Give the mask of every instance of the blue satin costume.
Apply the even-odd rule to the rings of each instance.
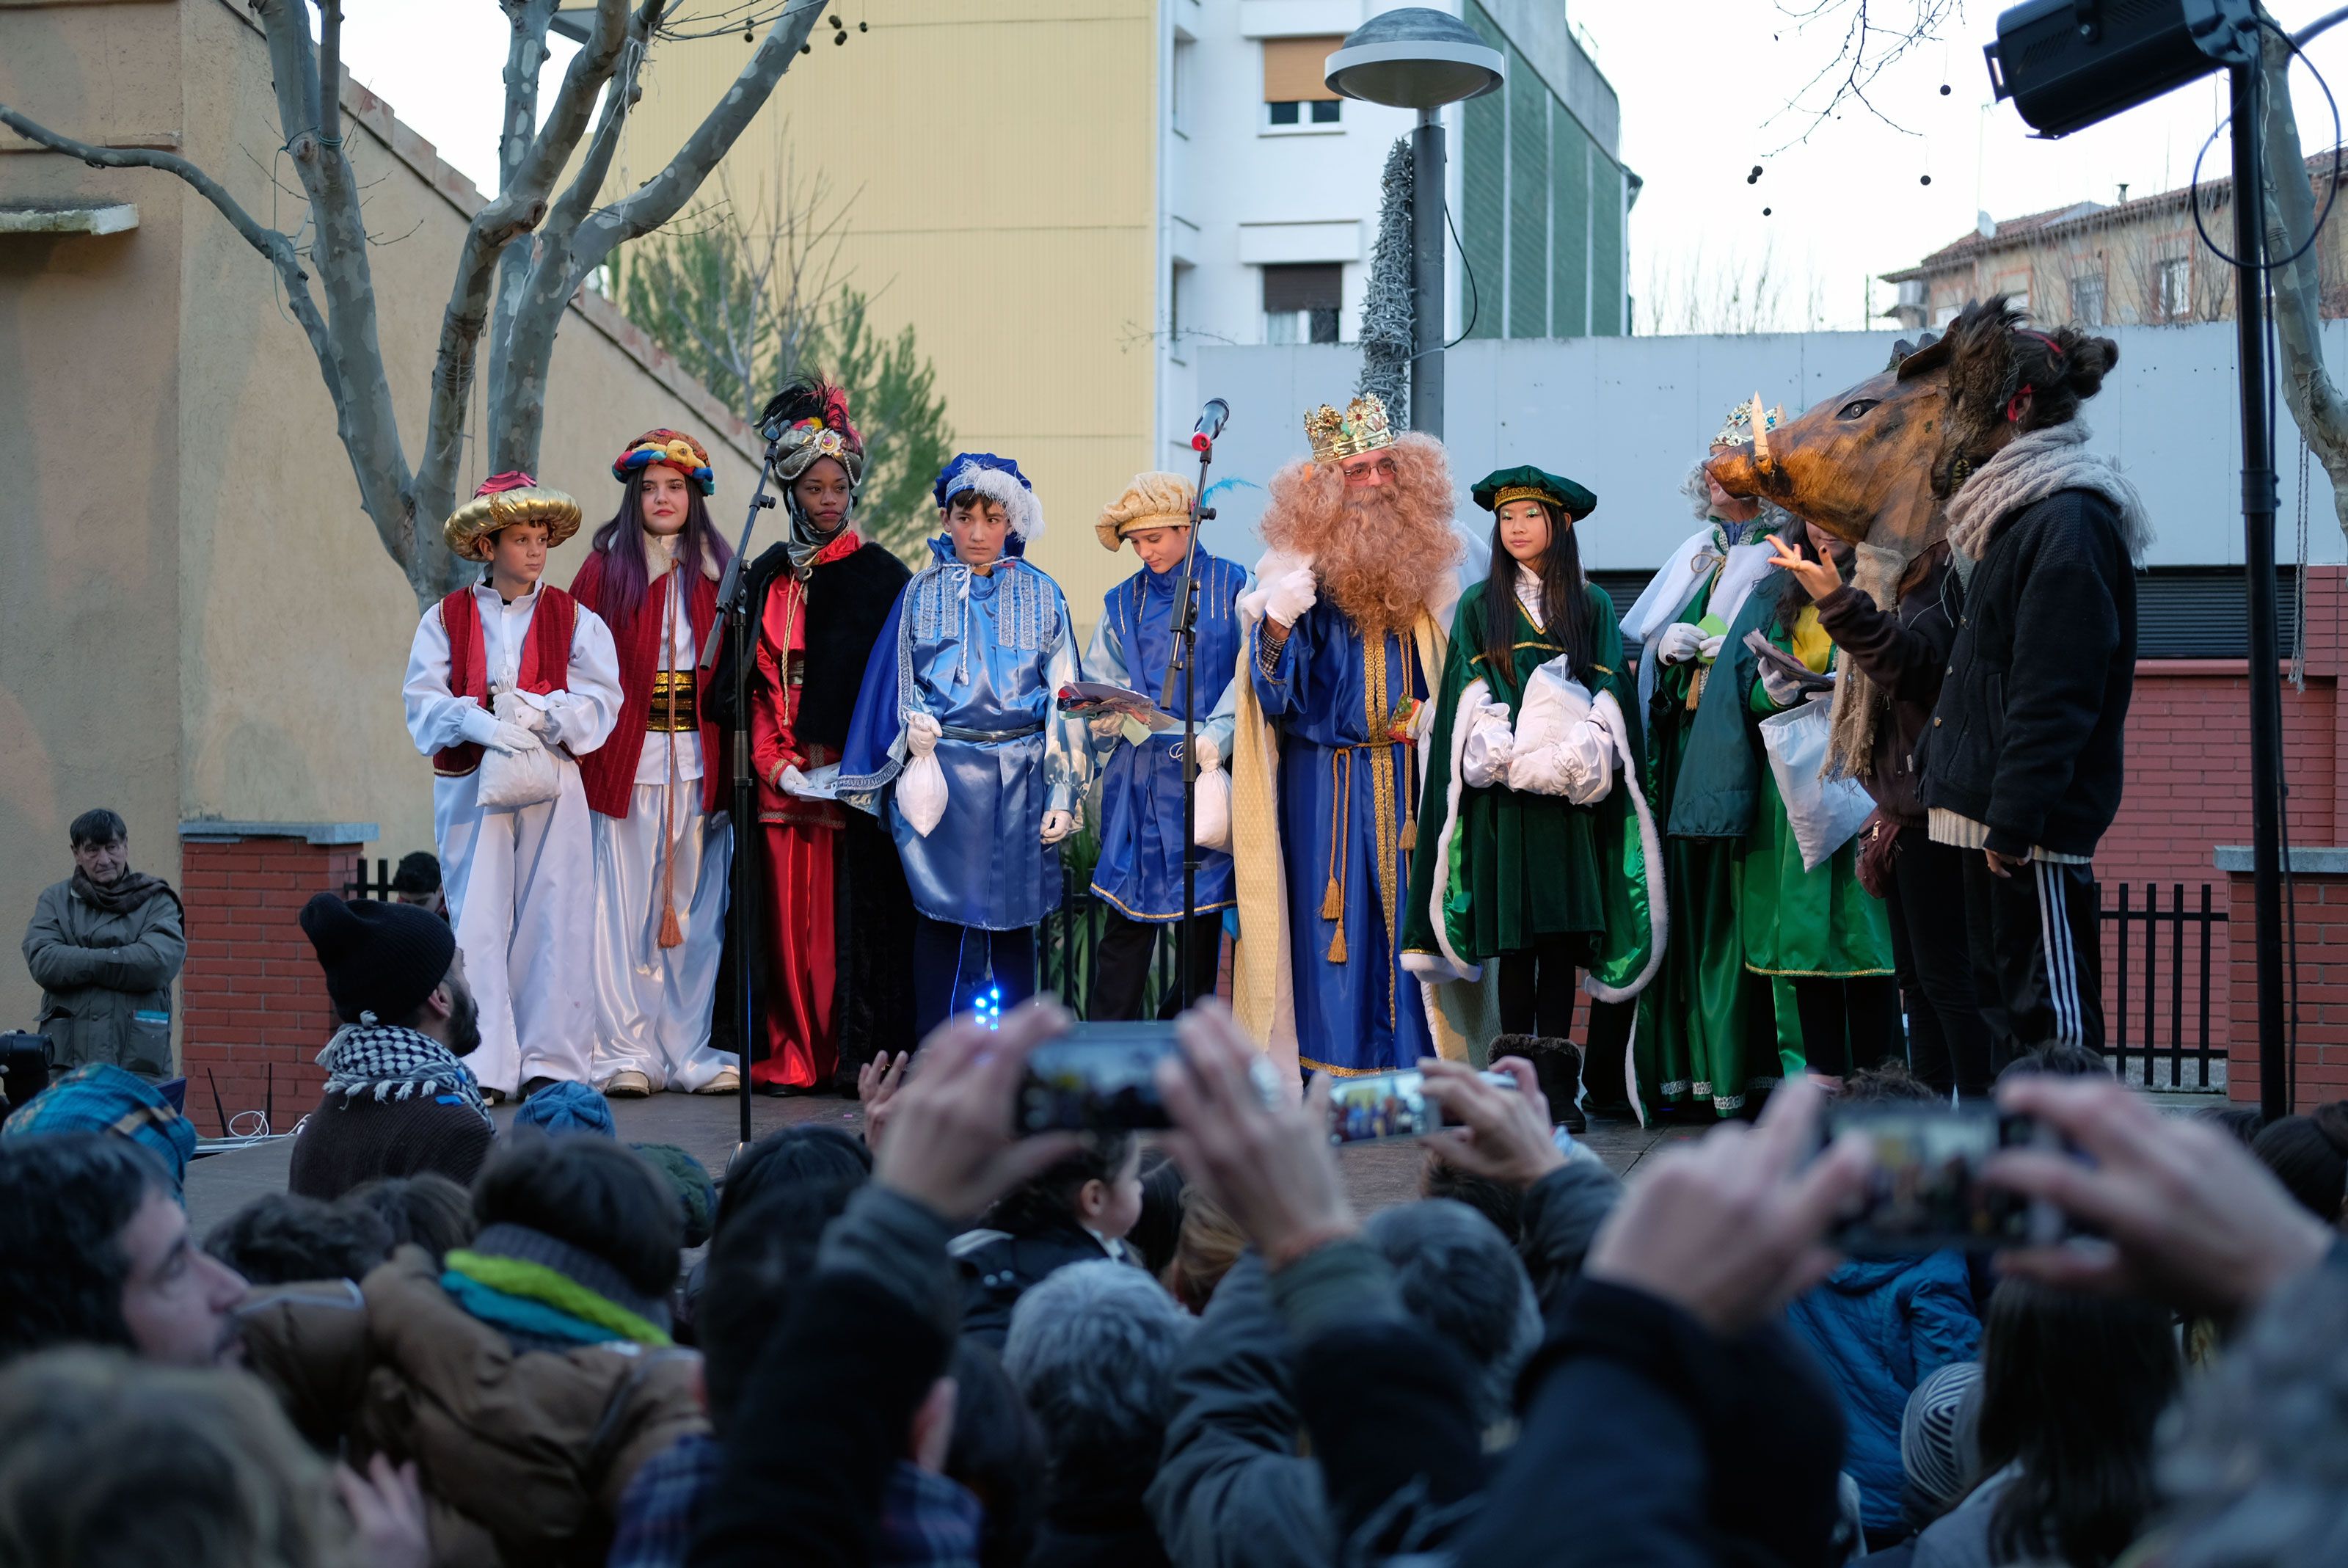
[[[1262,624],[1256,626],[1249,669],[1262,712],[1281,734],[1277,809],[1285,870],[1295,1026],[1302,1065],[1339,1076],[1356,1076],[1409,1067],[1434,1052],[1420,982],[1399,966],[1400,914],[1412,894],[1402,824],[1415,817],[1418,781],[1413,745],[1371,742],[1365,641],[1350,620],[1324,598],[1300,616],[1279,652],[1266,663]],[[1388,634],[1380,646],[1389,715],[1408,696],[1426,701],[1430,688],[1408,636]],[[1323,908],[1334,874],[1342,898],[1342,920],[1323,920]],[[1344,952],[1333,962],[1332,941],[1342,928]],[[1382,801],[1378,775],[1388,765],[1388,784]],[[1380,856],[1381,816],[1390,856]],[[1387,921],[1389,888],[1395,920]]]
[[[1093,741],[1096,761],[1105,758],[1100,804],[1100,851],[1092,883],[1094,892],[1132,920],[1153,923],[1179,923],[1183,907],[1184,812],[1180,727],[1134,740],[1121,734],[1106,745]],[[1084,660],[1086,678],[1146,691],[1169,713],[1181,717],[1185,682],[1179,675],[1169,678],[1172,618],[1179,566],[1159,574],[1145,568],[1105,595],[1104,613]],[[1245,568],[1201,552],[1195,561],[1198,591],[1197,659],[1189,678],[1199,734],[1211,738],[1221,758],[1230,758],[1235,725],[1234,680],[1242,635],[1235,602],[1250,582]],[[1195,911],[1205,913],[1234,906],[1232,863],[1228,851],[1201,850],[1195,887]]]
[[[996,932],[1025,930],[1056,909],[1061,902],[1060,851],[1039,841],[1046,811],[1077,810],[1086,727],[1056,709],[1058,686],[1081,676],[1064,595],[1051,578],[1013,553],[981,575],[956,560],[949,536],[931,541],[933,561],[907,585],[876,642],[851,720],[839,775],[842,799],[886,818],[897,844],[916,910],[932,921]],[[916,834],[897,807],[891,784],[908,759],[903,715],[915,710],[932,715],[945,731],[934,748],[948,789],[944,816],[927,837]]]

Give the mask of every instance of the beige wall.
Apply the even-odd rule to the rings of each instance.
[[[1046,538],[1030,556],[1062,583],[1080,623],[1097,619],[1101,593],[1133,569],[1132,558],[1101,551],[1091,521],[1140,468],[1154,466],[1157,26],[1153,0],[902,0],[841,12],[850,39],[837,46],[824,24],[726,164],[733,195],[747,205],[788,169],[802,181],[820,176],[837,201],[853,195],[840,253],[848,284],[874,297],[875,325],[891,335],[909,323],[933,363],[958,447],[1012,455],[1034,481],[1047,520]],[[723,92],[748,52],[737,35],[655,46],[613,185],[623,190],[654,174]]]
[[[283,312],[273,272],[202,200],[164,172],[94,170],[46,152],[0,151],[0,199],[98,196],[138,204],[139,229],[100,239],[0,235],[0,459],[17,479],[0,494],[0,912],[20,919],[40,887],[69,872],[64,826],[87,805],[111,803],[131,822],[136,864],[176,876],[178,821],[203,815],[236,820],[376,821],[380,855],[431,847],[430,769],[407,739],[398,687],[418,607],[365,515],[308,342]],[[66,133],[171,137],[263,222],[294,222],[297,204],[273,196],[263,170],[280,140],[262,38],[229,0],[26,9],[0,0],[0,98]],[[755,474],[736,425],[601,300],[575,308],[558,340],[540,477],[580,497],[593,525],[617,500],[607,467],[622,442],[655,424],[689,428],[710,444],[719,480],[715,515],[732,535]],[[346,89],[352,155],[366,193],[384,353],[413,454],[457,243],[477,195],[368,94]],[[0,963],[0,1027],[29,1023],[38,997],[19,963]],[[586,531],[550,565],[549,580],[566,584],[584,554]]]

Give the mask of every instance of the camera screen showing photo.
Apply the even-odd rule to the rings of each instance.
[[[1341,1080],[1333,1084],[1330,1099],[1330,1138],[1336,1144],[1422,1136],[1442,1126],[1439,1108],[1424,1093],[1425,1074],[1408,1069]]]
[[[1171,1126],[1155,1081],[1159,1063],[1178,1048],[1171,1023],[1079,1025],[1066,1037],[1039,1045],[1031,1054],[1018,1100],[1021,1130],[1026,1135],[1056,1130],[1152,1130]]]
[[[1836,1244],[1852,1253],[1904,1255],[1952,1247],[1977,1250],[2051,1241],[2052,1212],[2024,1198],[1981,1181],[1985,1161],[2003,1148],[2048,1146],[2049,1140],[2034,1122],[1985,1107],[1854,1109],[1831,1118],[1830,1138],[1856,1130],[1869,1140],[1875,1165],[1862,1205],[1841,1222],[1834,1238]]]

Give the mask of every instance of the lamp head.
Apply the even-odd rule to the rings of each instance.
[[[1381,13],[1357,27],[1324,62],[1324,82],[1330,89],[1346,98],[1421,111],[1478,97],[1498,89],[1506,80],[1506,59],[1465,22],[1447,13],[1424,7],[1407,7]]]

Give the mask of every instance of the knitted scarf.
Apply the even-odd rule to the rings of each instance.
[[[456,1094],[487,1123],[493,1121],[472,1073],[446,1046],[415,1030],[400,1026],[355,1024],[343,1026],[330,1040],[315,1060],[327,1072],[326,1090],[353,1099],[369,1091],[377,1101]]]
[[[2076,418],[2018,436],[1972,475],[1947,504],[1948,537],[1965,575],[1982,558],[2000,521],[2063,490],[2085,490],[2102,495],[2119,513],[2122,536],[2132,561],[2140,563],[2153,536],[2150,521],[2137,489],[2112,459],[2083,449],[2091,431]]]
[[[109,914],[124,914],[140,908],[150,899],[160,894],[170,897],[176,904],[180,902],[178,895],[163,880],[143,873],[125,871],[111,883],[101,885],[95,882],[86,872],[77,869],[70,882],[74,894],[85,903]]]
[[[626,1341],[661,1348],[671,1345],[666,1302],[640,1294],[610,1262],[533,1227],[501,1222],[483,1229],[470,1248],[452,1250],[445,1257],[441,1285],[473,1316],[506,1328],[519,1344],[536,1347]]]

